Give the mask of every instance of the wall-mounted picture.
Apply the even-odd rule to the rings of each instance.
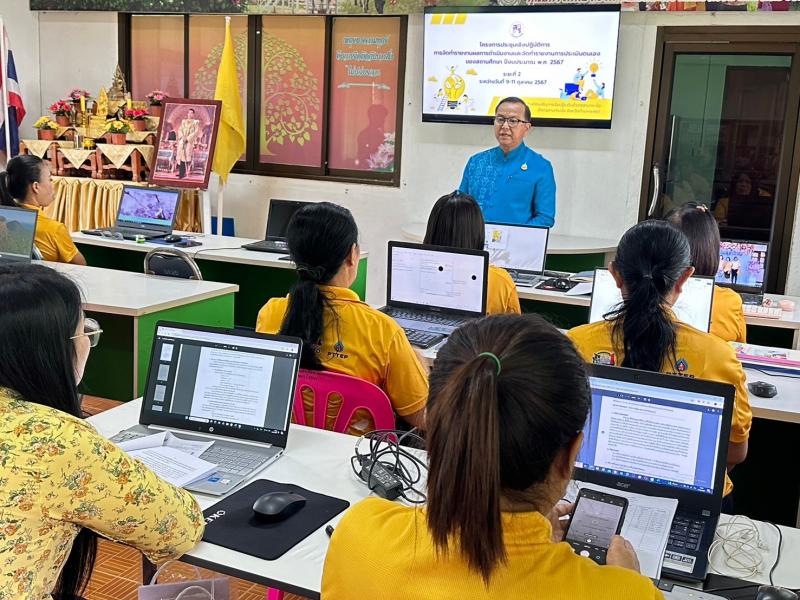
[[[157,138],[157,157],[155,166],[151,171],[150,182],[157,185],[203,189],[207,188],[212,165],[221,110],[221,101],[211,100],[167,98],[164,102]]]

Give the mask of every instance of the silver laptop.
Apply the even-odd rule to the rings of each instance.
[[[489,253],[489,260],[491,264],[505,269],[516,284],[525,287],[531,287],[547,278],[543,275],[545,264],[549,228],[530,225],[521,225],[487,222],[485,226],[485,248]]]
[[[2,206],[0,210],[0,264],[23,262],[30,262],[35,249],[34,243],[38,211],[22,208]]]
[[[138,425],[110,438],[117,443],[167,430],[183,439],[215,442],[212,446],[200,455],[202,459],[218,465],[218,471],[185,487],[189,490],[214,495],[224,495],[281,456],[286,448],[302,343],[298,338],[260,334],[249,331],[160,322],[156,328],[147,382]]]
[[[153,239],[163,237],[172,234],[181,192],[175,189],[153,187],[131,186],[124,186],[116,220],[114,227],[83,231],[91,235],[98,235],[119,233],[124,239],[134,239],[138,236],[142,236],[146,239]]]

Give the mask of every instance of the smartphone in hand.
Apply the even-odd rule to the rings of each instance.
[[[621,529],[628,503],[626,498],[584,488],[578,494],[565,536],[563,540],[571,545],[577,554],[591,559],[600,564],[606,564],[607,551],[613,536],[619,534]]]

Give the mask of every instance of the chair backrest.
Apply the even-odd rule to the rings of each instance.
[[[144,260],[144,273],[150,275],[157,275],[188,279],[203,280],[202,275],[194,259],[185,253],[175,248],[157,248],[148,252]]]
[[[301,369],[299,372],[294,401],[294,418],[296,423],[307,426],[303,398],[303,389],[311,389],[314,397],[314,423],[307,425],[326,430],[326,410],[332,394],[338,393],[342,398],[342,404],[332,429],[336,432],[345,432],[356,410],[364,409],[371,413],[376,429],[395,429],[395,419],[390,400],[383,390],[370,382],[348,375],[326,371],[318,371]]]

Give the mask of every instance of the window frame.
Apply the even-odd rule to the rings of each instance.
[[[271,15],[247,15],[248,35],[247,101],[245,106],[247,121],[245,160],[238,161],[233,169],[234,173],[316,180],[329,182],[350,183],[395,187],[399,187],[401,182],[402,134],[403,126],[408,23],[408,15],[385,15],[378,17],[367,15],[285,15],[300,18],[307,16],[325,18],[325,50],[321,123],[320,131],[322,136],[322,164],[318,167],[294,165],[260,163],[260,149],[262,62],[262,17]],[[394,18],[399,20],[399,48],[397,62],[397,84],[394,170],[390,173],[353,169],[332,169],[328,167],[329,139],[329,117],[331,94],[330,85],[334,19],[338,18],[354,19],[383,18]],[[132,44],[132,17],[140,13],[118,13],[118,61],[130,90],[133,49]],[[191,82],[189,70],[190,14],[181,14],[184,18],[184,97],[188,97]],[[148,13],[148,16],[176,16],[176,13]]]

